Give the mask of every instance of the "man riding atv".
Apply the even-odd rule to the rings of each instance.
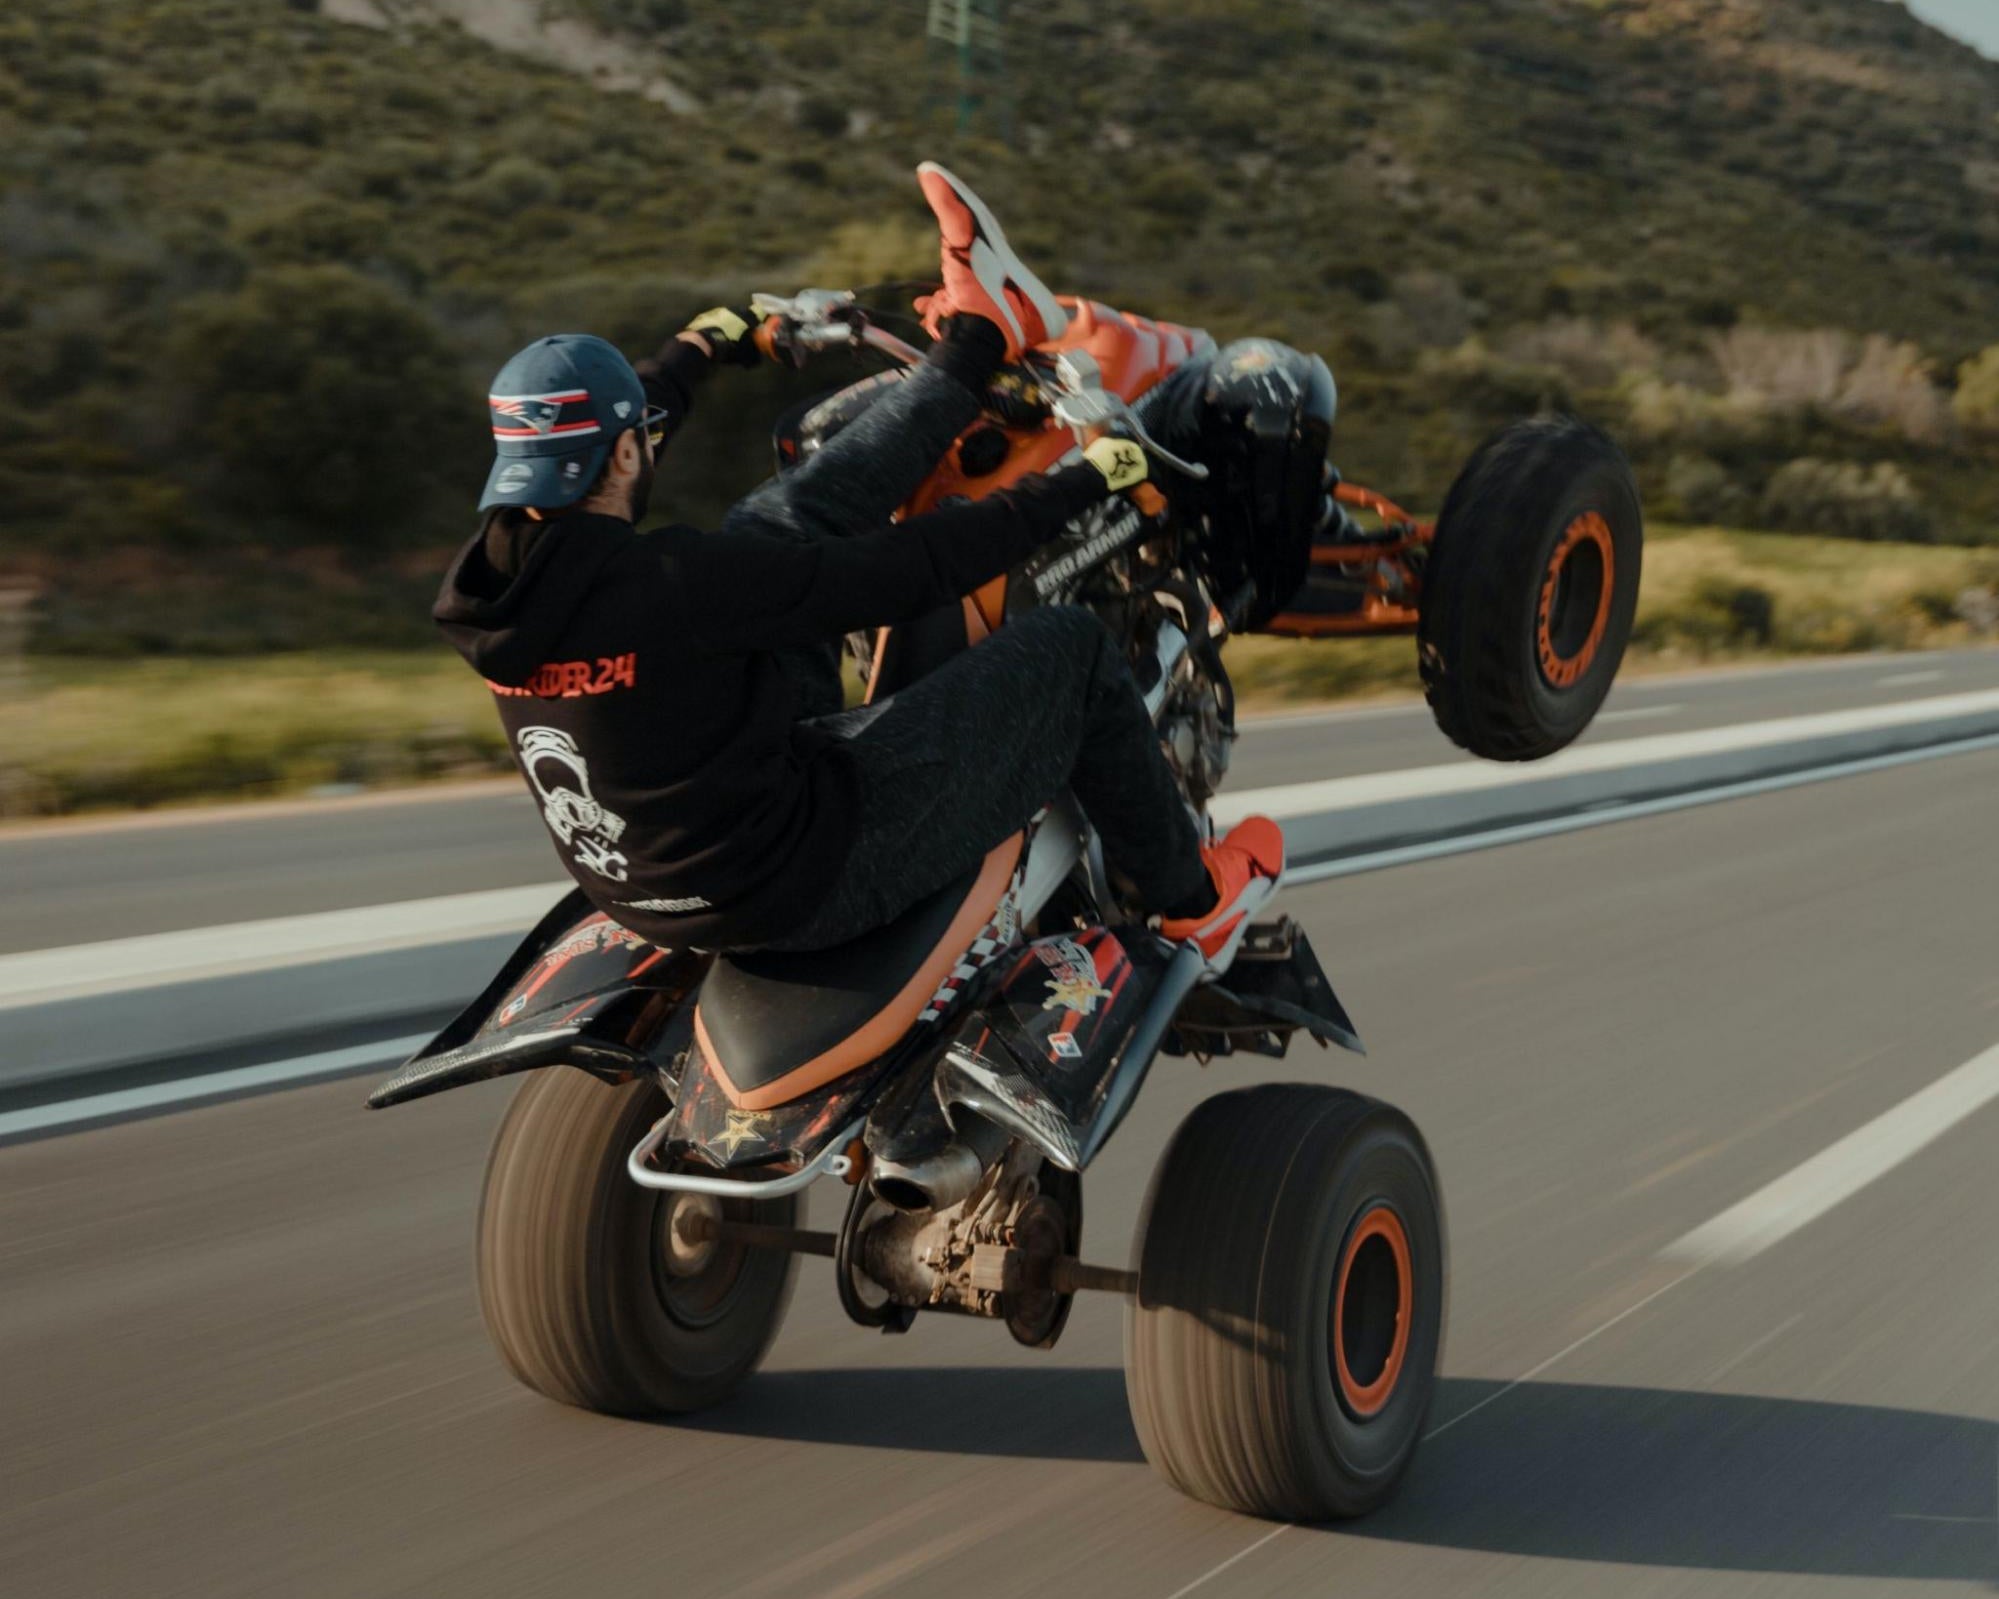
[[[1248,818],[1217,843],[1202,841],[1132,675],[1103,622],[1077,605],[1038,608],[884,700],[842,711],[837,640],[948,606],[1021,562],[1093,505],[1147,481],[1147,455],[1133,440],[1101,435],[1074,462],[983,499],[889,520],[980,414],[1000,369],[1064,330],[1065,311],[1013,254],[984,204],[946,170],[926,162],[918,176],[942,231],[942,289],[922,307],[937,342],[923,362],[824,447],[732,508],[719,535],[676,526],[640,535],[659,450],[711,367],[759,360],[756,317],[724,308],[704,313],[638,370],[600,338],[562,334],[530,344],[499,371],[490,399],[497,458],[480,505],[487,520],[452,563],[433,613],[446,635],[495,692],[501,717],[567,869],[597,908],[653,943],[674,948],[814,950],[859,938],[966,872],[1065,790],[1072,792],[1165,937],[1197,943],[1212,972],[1224,968],[1284,870],[1283,836],[1269,819]]]
[[[1388,1501],[1426,1431],[1442,1335],[1447,1256],[1435,1166],[1410,1119],[1373,1096],[1314,1081],[1238,1085],[1197,1103],[1172,1135],[1149,1183],[1127,1271],[1086,1260],[1082,1183],[1162,1060],[1285,1054],[1301,1035],[1358,1050],[1359,1038],[1298,921],[1259,916],[1286,864],[1276,825],[1256,818],[1204,848],[1202,815],[1227,778],[1236,706],[1221,648],[1241,633],[1410,633],[1441,730],[1476,754],[1517,761],[1554,753],[1587,728],[1616,674],[1637,599],[1643,519],[1628,464],[1608,437],[1574,418],[1527,418],[1497,432],[1467,461],[1432,524],[1329,472],[1337,394],[1323,360],[1262,339],[1234,343],[1083,298],[1055,302],[1010,254],[986,210],[944,171],[921,170],[944,235],[943,289],[927,302],[928,354],[881,326],[852,291],[812,290],[701,316],[640,375],[600,340],[543,340],[499,376],[487,524],[454,564],[437,615],[494,689],[520,765],[578,888],[544,913],[480,995],[368,1097],[377,1109],[524,1073],[495,1141],[478,1207],[479,1302],[500,1358],[532,1390],[609,1415],[687,1415],[727,1401],[765,1356],[800,1257],[825,1257],[841,1309],[858,1326],[898,1331],[939,1313],[994,1320],[1022,1347],[1054,1348],[1079,1292],[1120,1294],[1130,1415],[1145,1457],[1182,1492],[1233,1510],[1305,1522],[1362,1515]],[[680,527],[638,536],[656,447],[711,364],[866,348],[895,364],[780,421],[780,471],[707,535]],[[843,712],[834,640],[871,625],[868,704]],[[836,1228],[807,1229],[803,1195],[822,1179],[846,1190]]]

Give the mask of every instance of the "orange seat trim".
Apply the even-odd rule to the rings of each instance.
[[[695,1036],[704,1055],[716,1067],[715,1077],[730,1103],[743,1110],[763,1111],[788,1103],[885,1054],[915,1023],[931,999],[1000,904],[1008,888],[1025,839],[1017,833],[989,853],[972,888],[935,950],[898,992],[869,1021],[838,1044],[768,1084],[746,1092],[738,1091],[706,1028],[698,1002],[694,1020]]]

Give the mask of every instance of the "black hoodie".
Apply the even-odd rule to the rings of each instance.
[[[804,722],[773,650],[909,620],[955,600],[1014,566],[1107,492],[1101,473],[1080,463],[975,503],[950,506],[871,532],[810,543],[748,533],[708,534],[680,525],[640,534],[626,520],[575,513],[540,528],[513,570],[496,568],[483,531],[454,559],[433,612],[444,633],[494,690],[503,723],[564,862],[593,903],[621,923],[662,946],[755,947],[797,927],[829,892],[857,830],[859,793],[851,758],[838,740]]]

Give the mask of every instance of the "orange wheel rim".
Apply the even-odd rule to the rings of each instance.
[[[1362,1216],[1349,1240],[1339,1268],[1333,1304],[1332,1343],[1336,1375],[1343,1401],[1355,1415],[1365,1420],[1381,1412],[1393,1394],[1406,1361],[1412,1323],[1413,1285],[1408,1237],[1400,1217],[1385,1205],[1377,1205]],[[1378,1317],[1392,1296],[1394,1325],[1382,1349],[1379,1324],[1364,1327],[1357,1324],[1364,1310],[1356,1301],[1365,1298]],[[1387,1271],[1393,1272],[1392,1295],[1384,1292]]]
[[[1550,685],[1561,690],[1573,686],[1594,663],[1608,628],[1615,575],[1614,543],[1609,525],[1600,513],[1589,511],[1570,522],[1547,562],[1535,613],[1537,654],[1542,675]]]

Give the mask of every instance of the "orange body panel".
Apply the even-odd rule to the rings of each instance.
[[[1090,300],[1063,299],[1072,316],[1063,337],[1038,348],[1051,353],[1085,350],[1099,365],[1106,390],[1132,402],[1211,342],[1204,332],[1124,313]],[[962,471],[956,448],[902,509],[905,516],[918,514],[953,496],[976,499],[1005,488],[1029,474],[1049,470],[1076,442],[1065,428],[1047,426],[1009,429],[1010,454],[997,470],[973,478]],[[998,627],[1004,611],[1005,581],[1002,577],[982,588],[971,598],[987,628]]]

